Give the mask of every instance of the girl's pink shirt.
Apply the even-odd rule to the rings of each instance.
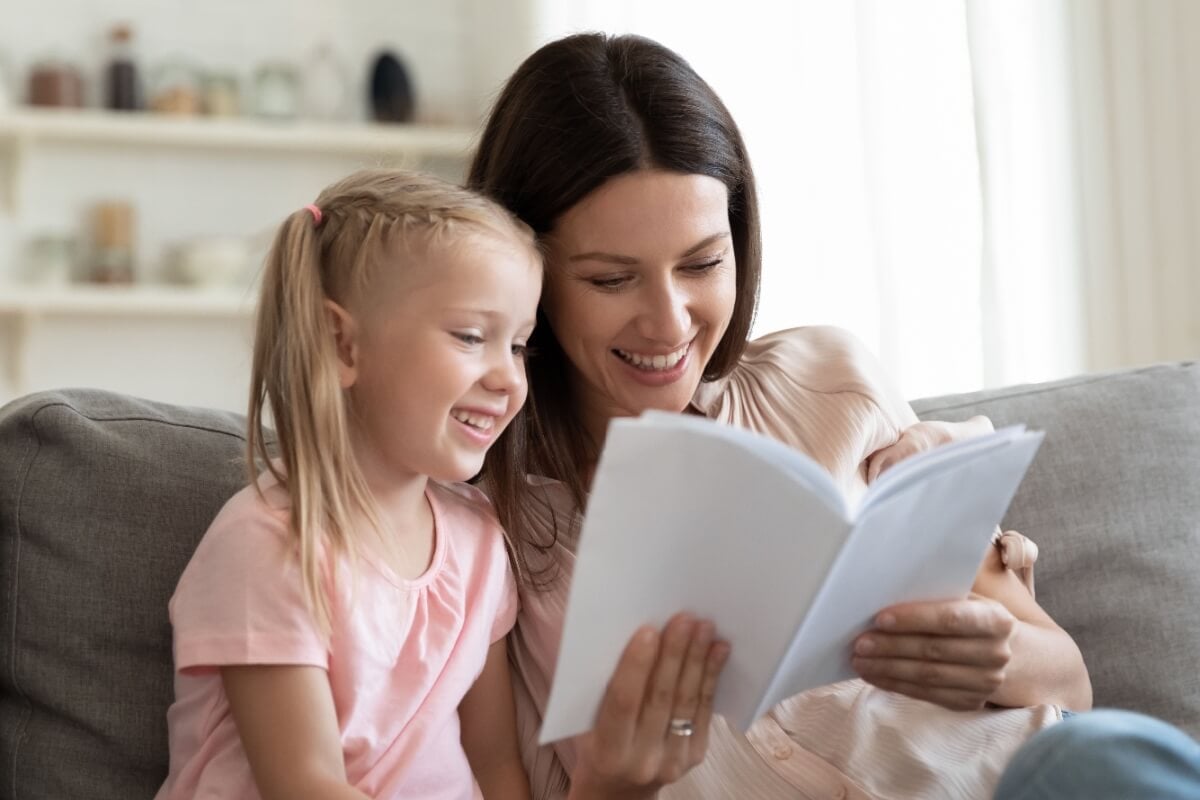
[[[505,636],[515,622],[517,595],[502,534],[486,498],[471,486],[430,483],[426,493],[434,517],[435,541],[430,567],[420,578],[405,581],[373,559],[361,555],[354,570],[340,562],[332,587],[332,637],[324,642],[305,603],[297,556],[287,530],[288,495],[272,478],[263,477],[265,501],[249,486],[230,499],[209,528],[180,580],[169,607],[174,633],[175,701],[169,710],[170,772],[157,797],[163,800],[202,797],[259,798],[219,675],[220,666],[266,664],[311,666],[326,670],[337,714],[348,782],[370,797],[467,799],[481,797],[460,742],[458,705],[483,669],[489,646]]]

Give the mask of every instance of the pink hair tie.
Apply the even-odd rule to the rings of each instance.
[[[315,226],[320,226],[323,218],[323,213],[317,205],[313,204],[307,204],[305,207],[313,216]]]

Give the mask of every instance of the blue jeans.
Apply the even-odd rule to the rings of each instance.
[[[1157,800],[1195,800],[1200,797],[1200,744],[1182,731],[1158,719],[1126,711],[1101,710],[1075,715],[1037,734],[1019,750],[1004,772],[995,795],[995,800],[1040,800],[1052,798],[1087,798],[1091,800],[1125,800],[1129,798],[1153,798]]]

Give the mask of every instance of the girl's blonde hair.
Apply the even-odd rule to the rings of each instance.
[[[250,480],[262,493],[257,477],[264,466],[287,491],[290,498],[289,530],[297,545],[305,598],[320,629],[328,634],[333,610],[323,582],[323,561],[331,566],[340,555],[355,556],[354,520],[366,520],[382,534],[374,501],[352,453],[348,404],[340,384],[333,329],[325,303],[326,298],[346,307],[383,266],[404,268],[405,256],[465,234],[484,234],[528,249],[532,259],[540,259],[532,232],[499,205],[475,193],[423,174],[398,170],[373,169],[358,172],[324,189],[312,207],[294,211],[279,228],[264,267],[258,307],[249,402],[247,451]],[[269,411],[278,443],[278,463],[269,451],[265,416]]]

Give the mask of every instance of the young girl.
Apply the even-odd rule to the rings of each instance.
[[[478,473],[489,445],[514,418],[526,397],[524,349],[534,323],[543,266],[531,232],[493,202],[431,178],[403,171],[362,171],[326,189],[314,204],[292,214],[280,228],[267,262],[260,297],[249,412],[250,485],[232,498],[211,525],[185,571],[170,604],[176,667],[176,699],[169,712],[170,772],[159,798],[399,798],[526,797],[529,791],[517,748],[504,638],[515,620],[516,596],[503,535],[483,494],[461,482]],[[278,438],[278,458],[268,458],[267,411]]]

